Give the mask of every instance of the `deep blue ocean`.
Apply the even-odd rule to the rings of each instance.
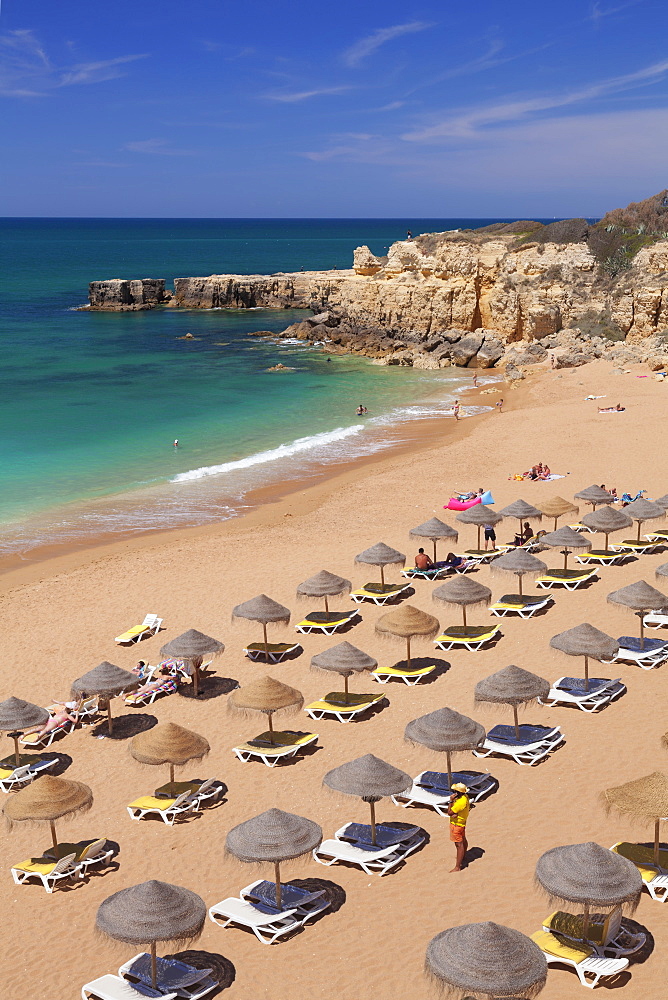
[[[81,540],[84,536],[201,523],[228,517],[242,509],[249,490],[278,481],[314,474],[325,465],[372,453],[387,446],[387,425],[446,412],[462,379],[452,374],[373,365],[364,358],[334,356],[330,362],[320,349],[248,338],[249,330],[280,330],[304,315],[296,311],[190,311],[172,310],[111,314],[83,311],[89,281],[98,279],[193,276],[215,273],[257,273],[351,267],[353,248],[364,243],[379,255],[410,229],[414,234],[485,225],[492,219],[283,220],[1,219],[2,289],[0,308],[2,365],[0,371],[0,554],[23,552],[44,544]],[[283,374],[265,371],[279,360],[295,370]],[[354,413],[361,401],[370,411],[362,421]],[[193,341],[179,339],[190,331]]]

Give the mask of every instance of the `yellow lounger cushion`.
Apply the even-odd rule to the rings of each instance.
[[[408,584],[404,584],[392,585],[388,584],[384,585],[368,584],[361,588],[351,592],[354,595],[362,595],[376,597],[387,596],[408,589]]]
[[[577,580],[583,579],[590,575],[595,575],[596,571],[592,569],[574,570],[570,570],[564,571],[549,571],[537,578],[538,581],[543,580],[547,581],[570,582]]]
[[[49,875],[58,862],[55,860],[49,860],[45,858],[33,858],[12,866],[15,869],[29,873]]]
[[[355,613],[345,614],[345,615],[339,619],[319,622],[316,620],[309,620],[308,618],[296,624],[296,628],[304,627],[317,628],[328,628],[335,627],[339,625],[347,623],[353,615]]]
[[[9,777],[10,777],[14,770],[14,769],[9,770],[2,768],[4,769],[0,769],[0,780],[4,780]]]
[[[437,668],[435,665],[432,665],[420,668],[412,668],[409,670],[405,668],[392,667],[382,668],[376,668],[372,673],[384,675],[398,676],[402,677],[407,676],[419,676],[428,674]]]
[[[386,695],[380,694],[372,696],[368,695],[363,696],[350,694],[348,703],[343,703],[343,695],[339,696],[342,701],[333,701],[329,700],[329,696],[308,705],[307,708],[311,710],[337,712],[341,713],[358,711],[363,708],[368,707],[383,699]]]
[[[270,653],[288,652],[297,648],[299,644],[296,642],[292,642],[288,643],[268,643],[267,646]],[[254,642],[249,644],[244,648],[244,652],[265,652],[265,644],[261,642]]]
[[[273,746],[257,746],[246,743],[234,748],[235,750],[267,756],[277,757],[287,754],[294,750],[296,744]]]
[[[626,842],[619,842],[611,849],[616,853],[630,861],[638,867],[646,881],[650,881],[657,873],[656,867],[651,867],[654,863],[654,852],[653,847],[647,847],[637,844]],[[658,863],[661,868],[668,869],[668,851],[662,849],[659,853],[659,859]],[[643,871],[648,872],[649,878],[645,878]]]
[[[274,744],[287,747],[294,746],[299,746],[312,740],[315,734],[309,733],[299,733],[287,731],[274,731],[273,736]],[[268,730],[254,738],[258,741],[269,742],[272,735]]]
[[[582,915],[574,915],[564,911],[556,911],[543,921],[543,927],[548,928],[552,931],[564,935],[569,938],[581,939],[584,929],[584,921]],[[590,920],[588,927],[588,940],[599,944],[603,944],[603,935],[604,921]]]
[[[449,641],[472,642],[481,641],[483,638],[490,637],[500,630],[499,624],[489,627],[466,626],[465,630],[463,626],[454,627],[437,637],[436,642]]]
[[[167,799],[157,798],[153,796],[142,796],[129,804],[129,808],[146,809],[157,809],[163,811],[168,809],[173,805],[176,800],[175,798]]]
[[[138,626],[130,629],[116,637],[115,641],[118,642],[126,641],[139,635],[149,630],[150,626]]]
[[[185,792],[194,793],[198,791],[202,783],[201,781],[184,781],[180,782],[174,782],[172,787],[169,782],[160,787],[155,790],[156,797],[169,795],[171,799]]]
[[[545,952],[556,957],[567,959],[576,963],[579,963],[593,954],[593,949],[585,945],[581,945],[573,943],[568,943],[558,938],[553,934],[544,930],[540,930],[531,935],[531,939]]]

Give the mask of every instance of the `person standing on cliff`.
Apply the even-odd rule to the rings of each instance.
[[[412,240],[413,236],[412,237],[412,232],[409,230],[407,230],[407,238],[408,240]]]

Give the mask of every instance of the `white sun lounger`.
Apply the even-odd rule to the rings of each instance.
[[[267,767],[275,767],[281,760],[295,756],[304,748],[316,742],[319,734],[305,733],[292,733],[288,731],[273,733],[277,744],[272,746],[268,739],[269,733],[263,733],[257,739],[258,744],[261,740],[265,745],[257,745],[251,742],[232,748],[239,761],[246,762],[254,760],[261,760]]]
[[[301,920],[305,924],[310,919],[320,914],[330,907],[331,903],[324,892],[318,898],[314,899],[314,893],[307,892],[304,890],[307,900],[304,904],[297,902],[292,906],[285,908],[292,910],[297,918]],[[263,884],[265,880],[260,879],[255,881],[240,891],[240,898],[245,901],[253,902],[254,891],[256,887]],[[291,888],[284,885],[283,888],[284,893]],[[271,885],[275,888],[275,883],[271,883]]]
[[[201,974],[200,978],[188,985],[173,987],[174,995],[185,1000],[199,1000],[218,987],[219,983],[215,980],[206,971]],[[144,957],[148,960],[149,956],[145,953],[139,953],[120,967],[117,974],[126,982],[128,976],[132,977],[132,968],[136,962]],[[160,992],[162,1000],[168,987],[160,986],[160,960],[158,956],[158,984],[157,988]],[[137,989],[136,993],[138,1000],[142,994]],[[196,975],[199,970],[193,970]],[[133,985],[131,980],[128,984]]]
[[[408,669],[407,668],[395,667],[378,668],[370,674],[375,680],[382,684],[386,684],[390,680],[394,678],[401,680],[408,686],[414,686],[418,684],[420,680],[432,674],[436,669],[436,665],[429,665],[425,667]]]
[[[611,543],[611,548],[618,552],[626,554],[633,553],[644,555],[645,554],[652,553],[658,548],[665,543],[665,539],[652,541],[648,540],[639,542],[635,540],[627,540],[617,543]]]
[[[12,790],[17,790],[29,784],[39,775],[47,771],[57,763],[58,757],[50,760],[36,760],[34,763],[20,766],[11,771],[8,769],[0,768],[0,789],[7,793]]]
[[[512,736],[508,741],[495,739],[495,731],[501,731],[505,737],[505,731],[515,728],[508,726],[498,726],[488,732],[482,747],[473,750],[473,754],[478,757],[486,757],[493,753],[508,757],[521,765],[531,765],[539,762],[547,757],[555,749],[564,742],[565,738],[559,727],[555,727],[532,741],[527,739],[517,743],[512,743]],[[520,731],[525,730],[536,727],[520,726]]]
[[[227,927],[233,924],[250,929],[261,943],[272,944],[281,937],[293,932],[303,925],[303,919],[298,917],[294,909],[284,911],[279,914],[270,914],[264,913],[246,900],[235,897],[229,897],[209,908],[209,918],[215,923],[223,927]]]
[[[621,696],[627,690],[620,678],[614,679],[590,678],[590,686],[589,691],[567,684],[575,680],[582,682],[580,678],[561,677],[553,683],[546,699],[538,699],[539,704],[551,707],[558,705],[572,705],[587,713],[592,713],[604,707]]]
[[[301,648],[298,642],[288,643],[269,643],[266,649],[264,643],[250,643],[243,651],[251,660],[275,663],[279,663],[288,655]]]
[[[668,659],[668,640],[659,646],[655,645],[658,640],[652,639],[646,639],[646,648],[642,650],[639,647],[639,640],[635,637],[625,637],[619,637],[619,649],[612,662],[627,662],[635,664],[645,670],[653,669]],[[633,639],[633,643],[624,644],[624,640]]]
[[[609,849],[630,860],[637,868],[643,881],[643,887],[647,889],[650,896],[655,901],[664,902],[668,901],[668,868],[656,864],[653,859],[653,848],[647,848],[642,845],[625,842],[618,842]],[[661,851],[659,857],[664,864],[668,864],[665,851]]]
[[[308,615],[300,622],[295,625],[295,630],[302,634],[318,633],[326,635],[331,635],[347,625],[356,624],[362,620],[358,611],[354,610],[350,612],[330,613],[315,613]]]
[[[668,626],[668,609],[664,609],[656,612],[648,612],[643,618],[643,623],[646,628],[658,629],[664,626]]]
[[[579,571],[575,570],[569,571],[569,575],[563,576],[561,570],[549,570],[544,574],[536,579],[536,584],[544,589],[550,589],[555,586],[562,586],[569,591],[573,591],[583,584],[596,577],[597,573],[596,567],[589,570],[585,569]]]
[[[569,943],[558,938],[548,931],[541,930],[531,935],[532,940],[541,948],[549,965],[562,964],[574,969],[583,986],[593,989],[598,983],[600,979],[617,975],[629,966],[628,958],[600,958],[591,946],[581,943]]]
[[[132,628],[117,636],[114,641],[118,644],[125,644],[129,645],[138,642],[143,639],[154,635],[159,631],[162,625],[163,619],[154,614],[147,614],[141,625]]]
[[[74,724],[66,719],[62,724],[41,736],[37,733],[32,733],[22,736],[20,740],[21,745],[42,749],[48,748],[56,737],[60,735],[66,735],[70,733],[74,730]]]
[[[327,695],[322,699],[312,703],[305,707],[305,711],[309,717],[317,721],[333,717],[342,723],[347,723],[362,714],[385,698],[384,694],[364,696],[364,700],[360,700],[360,696],[350,695],[350,705],[343,703],[343,694],[337,693],[337,701],[330,701],[331,695]]]
[[[153,796],[142,796],[127,806],[128,813],[132,819],[140,820],[149,815],[158,815],[166,825],[173,825],[176,817],[197,810],[197,802],[190,791],[185,791],[173,799],[165,798],[157,798]]]
[[[12,867],[11,872],[15,884],[20,885],[26,883],[31,878],[38,878],[42,883],[47,893],[52,893],[55,884],[61,881],[79,877],[80,864],[76,861],[75,853],[71,853],[57,861],[46,858],[39,858],[29,859]]]
[[[111,974],[106,974],[83,986],[81,992],[82,1000],[90,1000],[95,997],[99,1000],[140,1000],[141,994],[130,985],[126,980]],[[162,994],[161,1000],[176,1000],[179,994],[173,992]]]
[[[430,771],[423,771],[413,779],[413,784],[410,790],[402,794],[392,796],[392,802],[396,805],[406,808],[413,805],[425,805],[434,809],[439,816],[446,817],[451,797],[449,793],[445,794],[427,787],[423,783]],[[457,772],[456,781],[461,781],[467,784],[469,801],[473,805],[493,788],[497,787],[498,783],[491,774],[487,773],[470,777]],[[447,774],[443,773],[444,785],[447,785]]]
[[[596,952],[599,957],[615,959],[633,954],[643,947],[647,939],[646,933],[633,933],[622,926],[622,907],[617,907],[603,918],[599,916],[589,920],[587,942]],[[543,921],[543,929],[548,932],[556,932],[561,936],[581,944],[583,940],[584,921],[582,916],[556,910]]]
[[[325,840],[313,852],[314,860],[328,867],[340,861],[360,866],[367,875],[376,874],[383,876],[396,867],[410,854],[421,846],[425,839],[424,835],[418,834],[404,842],[375,850],[365,850],[341,838],[350,824],[346,824],[335,833],[334,839]]]
[[[389,601],[398,597],[410,589],[410,584],[403,584],[391,585],[365,584],[363,587],[353,591],[350,595],[351,599],[356,603],[361,603],[366,600],[371,601],[378,606],[383,606]]]
[[[544,598],[523,598],[517,595],[517,599],[513,601],[512,597],[516,595],[508,595],[500,598],[500,600],[489,606],[490,612],[499,617],[504,617],[510,614],[517,614],[520,618],[524,619],[532,617],[535,613],[542,609],[552,601],[552,598],[548,596]]]
[[[617,565],[623,563],[628,557],[628,552],[613,550],[606,552],[602,550],[600,551],[592,550],[590,551],[575,555],[575,561],[582,565],[596,564],[601,566],[610,565]]]
[[[501,627],[497,624],[492,624],[485,626],[450,626],[440,635],[434,641],[437,648],[444,651],[462,647],[470,651],[477,651],[498,636]]]

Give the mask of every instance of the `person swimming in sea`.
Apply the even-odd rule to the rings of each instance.
[[[368,413],[368,409],[362,404],[359,404],[359,405],[356,412],[358,416],[364,415]]]

